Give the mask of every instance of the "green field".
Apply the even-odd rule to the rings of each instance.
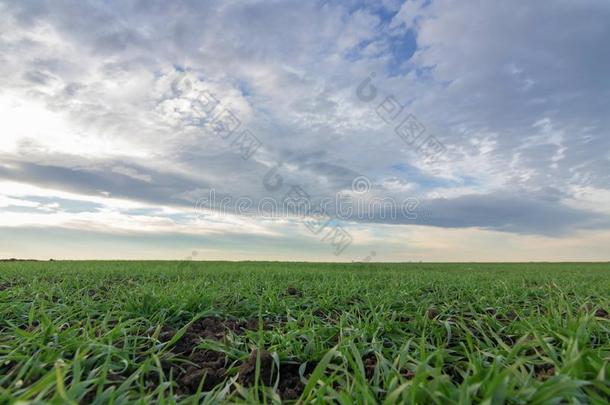
[[[240,262],[0,262],[0,404],[21,401],[61,403],[251,403],[256,402],[379,403],[537,403],[607,403],[610,398],[610,264],[331,264]]]

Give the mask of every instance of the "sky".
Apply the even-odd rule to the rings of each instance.
[[[0,257],[75,259],[390,261],[609,261],[610,251],[610,4],[607,0],[493,1],[408,0],[282,1],[8,1],[0,0]]]

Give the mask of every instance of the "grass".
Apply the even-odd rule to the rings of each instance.
[[[482,403],[489,404],[608,403],[610,396],[610,318],[610,264],[358,264],[179,262],[0,262],[0,403],[28,402],[121,404],[130,403],[301,403]]]

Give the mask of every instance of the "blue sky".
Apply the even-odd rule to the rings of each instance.
[[[602,0],[533,2],[529,1],[320,1],[92,2],[0,1],[0,257],[156,259],[196,259],[353,261],[371,259],[382,261],[610,260],[610,78],[610,3]],[[324,211],[325,222],[312,231],[309,215],[268,216],[235,208],[246,199],[257,207],[270,199],[281,201],[297,187],[316,201],[340,197],[364,204],[366,216],[340,214],[335,206]],[[201,204],[211,193],[231,201],[229,210]],[[421,137],[409,138],[414,132],[397,132],[398,124],[415,122]],[[379,201],[392,202],[379,209]]]

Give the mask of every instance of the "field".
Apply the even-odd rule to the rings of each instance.
[[[610,264],[344,264],[224,262],[0,262],[0,404],[21,401],[60,403],[255,403],[304,402],[369,403],[485,403],[489,404],[606,403],[610,400]]]

